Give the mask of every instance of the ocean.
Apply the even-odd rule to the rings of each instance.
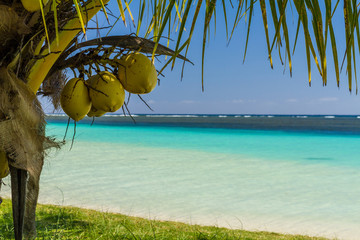
[[[254,115],[134,115],[133,119],[119,115],[110,115],[93,120],[89,118],[77,123],[74,136],[74,123],[70,124],[66,138],[68,143],[60,150],[52,150],[46,158],[42,175],[39,202],[63,205],[70,205],[145,217],[152,219],[181,221],[188,223],[254,230],[259,230],[347,239],[360,239],[360,118],[356,116]],[[62,140],[66,132],[67,120],[65,116],[53,115],[47,117],[47,134]],[[2,194],[10,194],[7,186]]]

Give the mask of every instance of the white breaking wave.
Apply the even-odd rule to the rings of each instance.
[[[176,115],[144,115],[147,117],[166,117],[170,118],[183,117],[191,118],[200,117],[197,115],[184,115],[176,114],[178,115],[174,114]]]
[[[46,116],[68,116],[66,114],[58,113],[47,113]]]

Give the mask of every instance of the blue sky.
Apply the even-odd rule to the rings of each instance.
[[[290,77],[288,67],[284,68],[278,59],[277,50],[273,52],[274,64],[274,69],[271,69],[267,56],[267,49],[260,11],[257,6],[253,20],[245,64],[243,60],[246,34],[245,29],[245,21],[241,21],[237,30],[229,46],[227,46],[224,24],[219,13],[215,37],[213,31],[206,49],[205,72],[205,92],[201,88],[201,67],[202,21],[198,26],[190,48],[188,56],[195,65],[187,64],[184,73],[184,77],[181,82],[181,62],[175,66],[173,72],[169,69],[164,72],[165,77],[160,77],[161,83],[154,91],[143,96],[143,97],[155,111],[151,112],[135,95],[131,99],[129,107],[131,112],[135,114],[147,113],[162,114],[251,114],[349,114],[360,115],[360,98],[354,93],[349,93],[345,69],[341,72],[340,88],[337,88],[331,53],[328,53],[328,85],[323,88],[321,78],[314,63],[312,63],[312,86],[309,88],[305,52],[303,46],[302,31],[297,44],[297,48],[293,57],[293,76]],[[334,27],[338,41],[339,57],[342,61],[344,50],[342,46],[344,32],[341,8],[335,16],[336,20]],[[296,19],[288,18],[289,29],[292,43],[294,41],[296,26]],[[123,23],[117,25],[112,35],[131,33],[134,29],[125,29]],[[116,1],[111,1],[111,8],[116,10]],[[45,103],[45,111],[49,112],[53,109]],[[132,8],[134,15],[137,11],[136,3]],[[157,62],[155,67],[159,68],[162,64]],[[99,20],[103,21],[100,13]],[[92,37],[90,32],[88,38]]]

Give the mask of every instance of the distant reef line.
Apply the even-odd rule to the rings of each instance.
[[[245,129],[254,130],[279,130],[302,131],[335,132],[354,134],[360,134],[360,118],[356,116],[325,116],[316,115],[312,116],[298,115],[300,116],[292,115],[133,115],[133,119],[129,116],[113,115],[107,115],[95,119],[87,117],[77,123],[80,124],[87,124],[104,125],[123,126],[121,125],[146,126],[184,127],[207,128]],[[62,123],[67,122],[68,117],[61,114],[52,114],[46,116],[46,120],[50,123]]]

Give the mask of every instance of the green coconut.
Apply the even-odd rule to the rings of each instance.
[[[116,77],[116,76],[106,71],[103,71],[87,80],[87,84],[89,85],[90,93],[90,97],[94,108],[99,111],[108,112],[114,112],[121,108],[124,103],[125,97],[125,92],[123,87],[120,82]]]
[[[155,88],[157,84],[157,73],[155,67],[149,58],[143,54],[139,53],[132,53],[122,57],[119,62],[119,68],[118,75],[119,79],[125,90],[131,93],[136,94],[143,94],[151,92]]]

